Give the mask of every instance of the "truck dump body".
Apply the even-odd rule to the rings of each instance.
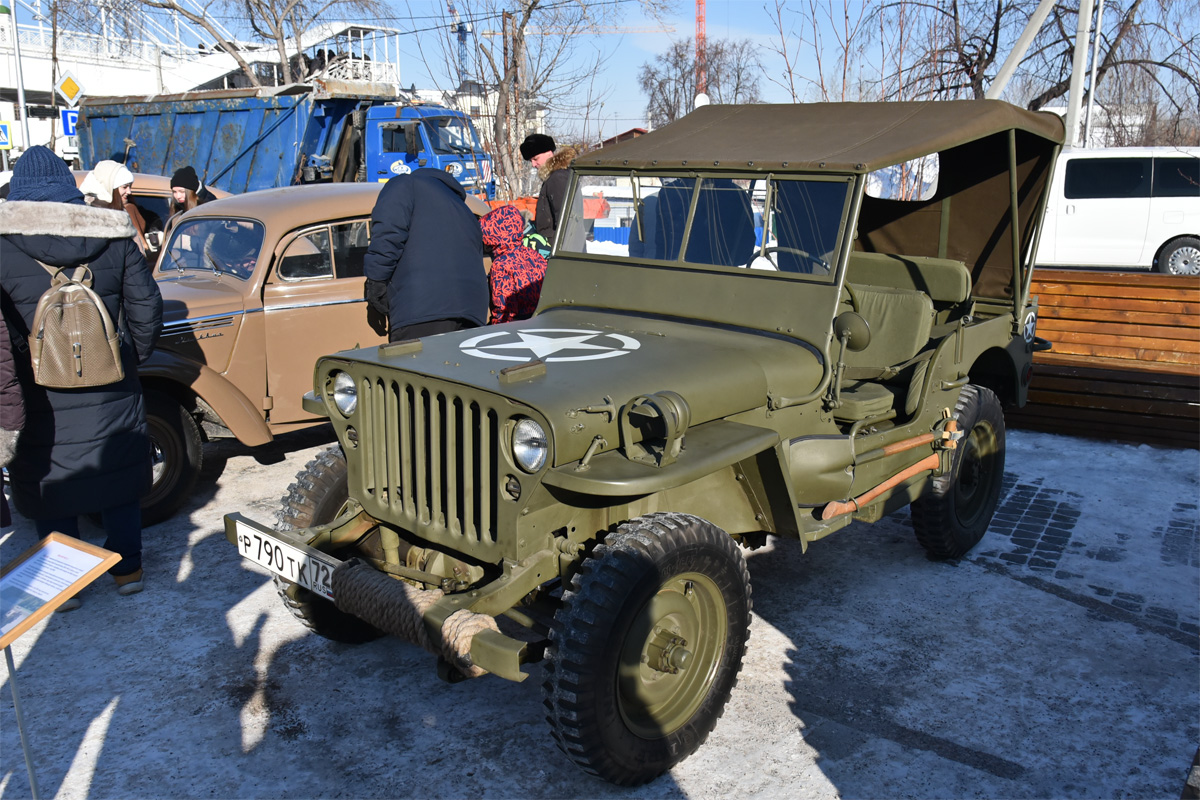
[[[193,165],[204,184],[236,194],[305,183],[383,180],[419,167],[429,166],[450,172],[471,192],[493,192],[490,158],[482,151],[470,120],[460,112],[440,107],[404,105],[388,87],[377,85],[331,87],[326,84],[316,87],[301,85],[140,97],[86,98],[79,121],[80,157],[87,169],[105,158],[126,163],[133,171],[169,175],[183,165]],[[410,125],[424,119],[427,130],[406,140],[401,120]],[[432,135],[439,131],[457,131],[453,136]],[[400,136],[380,136],[393,128]]]
[[[134,143],[128,150],[128,164],[135,171],[169,175],[179,167],[190,163],[209,185],[237,193],[300,183],[304,157],[331,155],[361,98],[354,96],[331,96],[318,99],[312,92],[264,95],[249,90],[176,95],[171,98],[114,98],[99,102],[92,100],[84,105],[80,125],[80,158],[88,168],[104,158],[124,161],[129,139]]]

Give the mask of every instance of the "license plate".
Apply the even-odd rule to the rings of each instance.
[[[331,581],[333,571],[340,562],[311,548],[301,548],[281,540],[240,520],[235,522],[237,546],[240,554],[247,559],[262,566],[277,575],[328,599],[333,600]]]

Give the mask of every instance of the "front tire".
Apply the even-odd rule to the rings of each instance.
[[[277,529],[285,531],[302,529],[330,523],[343,513],[349,503],[347,462],[340,446],[335,444],[324,449],[306,465],[289,487],[277,517]],[[384,633],[359,618],[338,610],[330,601],[276,575],[274,580],[278,593],[291,614],[312,631],[329,640],[350,644],[364,643],[381,637]]]
[[[747,641],[751,607],[749,574],[737,545],[727,533],[702,519],[683,514],[651,514],[626,523],[594,550],[573,580],[554,619],[543,687],[547,718],[558,747],[583,770],[620,785],[638,785],[653,779],[697,750],[717,723],[736,683]]]
[[[933,558],[942,559],[960,558],[973,548],[986,533],[999,501],[1003,477],[1005,449],[1005,425],[1002,407],[996,395],[985,387],[967,385],[961,392],[953,415],[964,435],[951,455],[951,467],[946,474],[933,479],[933,492],[911,503],[911,517],[918,541]]]
[[[203,453],[200,430],[195,420],[185,408],[168,395],[153,391],[145,391],[144,396],[152,462],[152,481],[150,490],[141,500],[143,527],[167,520],[182,506],[193,490],[201,470]]]
[[[1156,269],[1160,272],[1168,274],[1189,275],[1195,275],[1200,274],[1200,239],[1193,237],[1181,237],[1166,246],[1162,252],[1156,263]]]

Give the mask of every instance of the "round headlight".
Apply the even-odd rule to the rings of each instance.
[[[520,420],[514,428],[512,439],[512,448],[514,457],[518,465],[524,470],[532,473],[539,469],[545,463],[548,451],[548,446],[545,432],[539,424],[531,419],[526,418]]]
[[[344,416],[351,416],[357,407],[357,389],[354,379],[349,373],[339,372],[335,376],[333,382],[333,397],[335,405]]]

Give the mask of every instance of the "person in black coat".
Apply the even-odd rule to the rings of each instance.
[[[8,201],[0,204],[0,311],[11,335],[17,376],[24,396],[26,420],[9,470],[15,509],[34,522],[40,537],[55,531],[78,537],[78,515],[99,513],[107,536],[105,547],[123,556],[111,571],[122,595],[142,589],[140,498],[151,485],[150,443],[137,365],[150,355],[162,330],[162,299],[148,264],[135,243],[133,227],[125,211],[87,207],[65,163],[45,146],[28,149],[16,163]],[[54,267],[88,265],[93,277],[93,287],[122,331],[121,351],[125,377],[112,385],[56,391],[35,384],[26,343],[37,303],[50,284],[50,276],[37,261]]]
[[[477,219],[465,203],[465,191],[455,179],[441,170],[427,168],[391,178],[381,191],[372,212],[371,239],[364,261],[368,302],[389,319],[389,341],[393,342],[478,326],[486,323],[489,303],[488,279],[483,266],[482,233]]]
[[[0,467],[6,467],[11,461],[15,453],[16,443],[25,421],[24,403],[21,388],[15,372],[15,359],[7,326],[0,320]],[[11,524],[10,512],[6,496],[0,491],[0,527],[6,527]]]
[[[563,226],[567,192],[570,182],[570,168],[577,154],[574,148],[565,146],[557,150],[553,138],[547,135],[534,133],[527,136],[520,146],[522,157],[535,167],[542,182],[536,204],[535,221],[537,231],[553,246],[556,241],[558,229]],[[584,229],[580,226],[573,232],[572,241],[563,243],[562,249],[584,251]],[[576,201],[581,200],[577,193]]]

